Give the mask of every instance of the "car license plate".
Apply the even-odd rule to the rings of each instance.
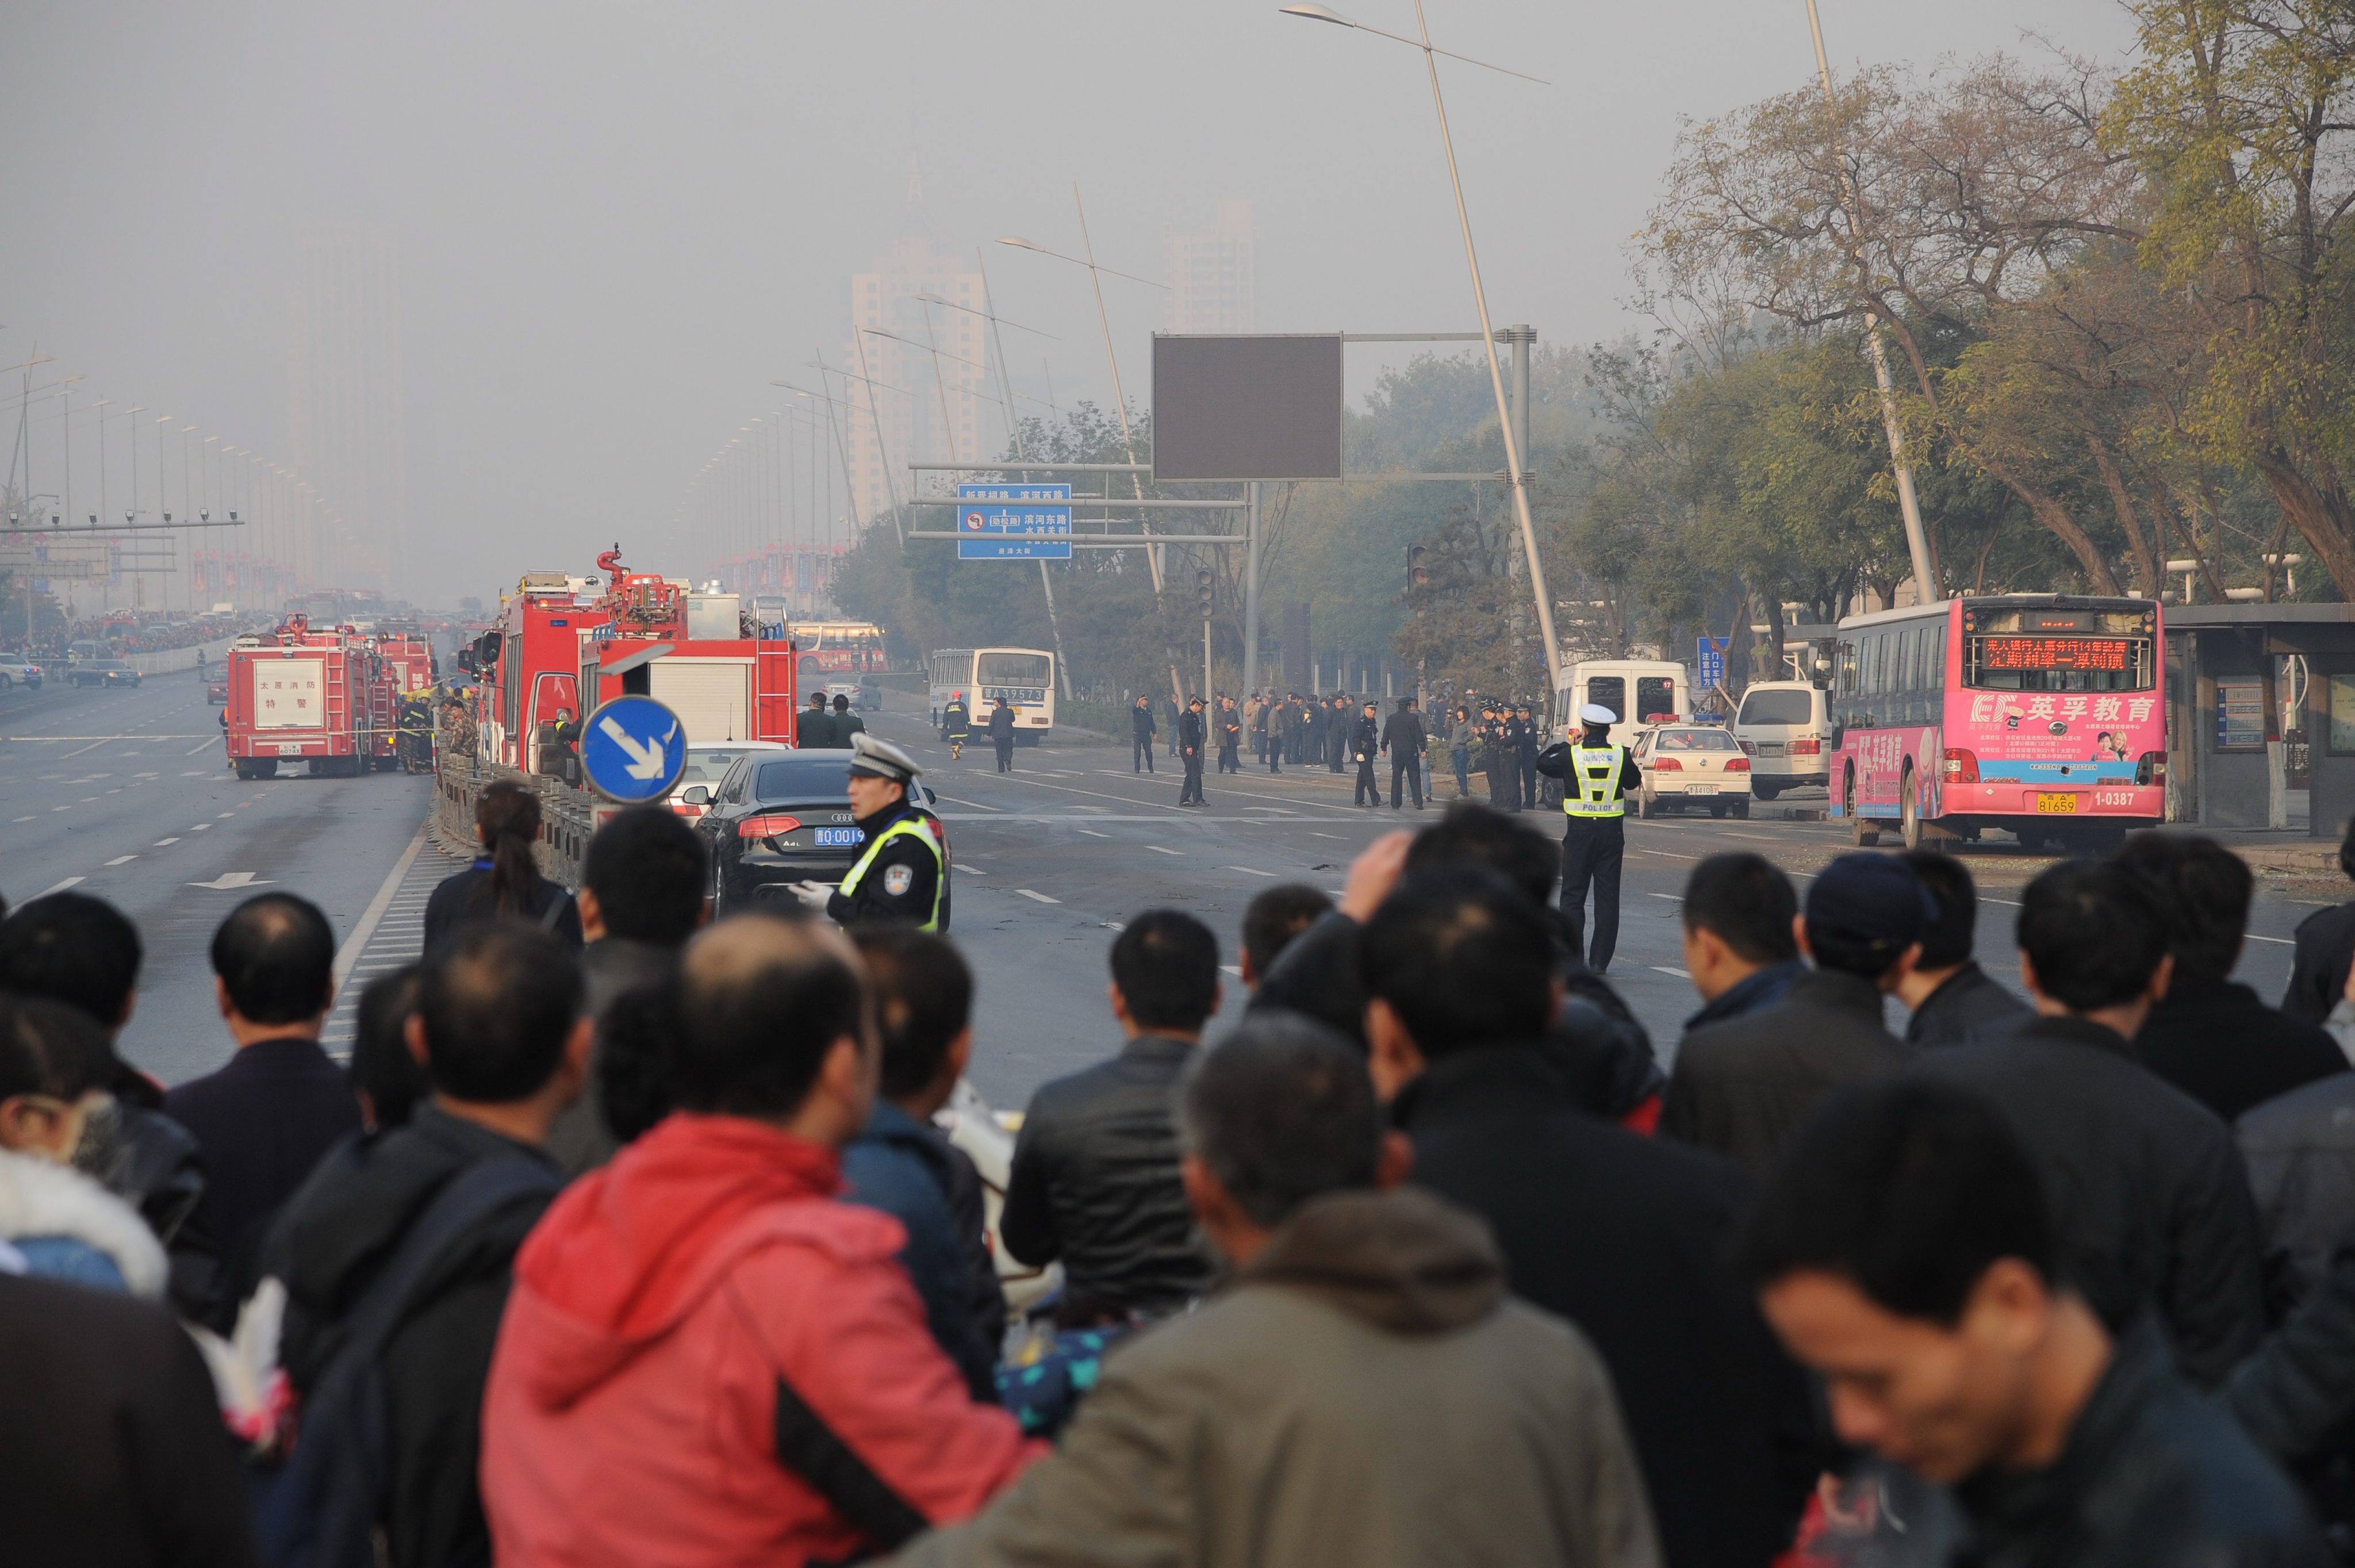
[[[2074,792],[2038,793],[2036,808],[2039,814],[2075,814],[2078,809],[2078,796]]]
[[[1759,742],[1757,747],[1758,754],[1764,756],[1781,756],[1785,754],[1785,742]]]
[[[1697,784],[1687,786],[1686,794],[1697,795],[1713,795],[1717,787],[1714,784]]]
[[[815,829],[815,842],[819,847],[845,847],[855,846],[863,841],[863,832],[856,827],[843,828],[821,828]]]

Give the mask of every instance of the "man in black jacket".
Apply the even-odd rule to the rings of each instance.
[[[1699,860],[1688,879],[1679,906],[1684,966],[1704,1005],[1686,1020],[1686,1032],[1764,1011],[1780,1002],[1795,980],[1806,972],[1796,942],[1798,905],[1789,877],[1762,855],[1728,851]]]
[[[1729,1156],[1755,1179],[1762,1179],[1808,1114],[1831,1091],[1848,1083],[1900,1070],[1913,1057],[1882,1025],[1884,994],[1896,987],[1913,965],[1928,915],[1927,896],[1908,870],[1888,857],[1857,852],[1838,858],[1811,882],[1795,935],[1816,967],[1793,980],[1781,1002],[1761,1012],[1694,1029],[1684,1039],[1668,1087],[1658,1133]]]
[[[1908,1078],[1854,1088],[1833,1101],[1799,1138],[1747,1220],[1738,1256],[1783,1342],[1824,1375],[1838,1435],[1953,1490],[1972,1530],[1955,1562],[2103,1568],[2196,1563],[2219,1568],[2322,1568],[2335,1561],[2290,1483],[2224,1413],[2177,1376],[2158,1326],[2146,1317],[2120,1334],[2079,1295],[2067,1265],[2066,1222],[2051,1211],[2034,1158],[1985,1101],[1952,1087]]]
[[[476,1485],[480,1404],[517,1250],[559,1189],[562,1176],[542,1147],[554,1118],[581,1093],[593,1028],[582,1012],[581,983],[570,955],[547,933],[515,923],[471,927],[428,958],[409,1041],[425,1059],[434,1093],[404,1126],[341,1146],[288,1203],[268,1242],[267,1263],[288,1291],[282,1361],[299,1397],[314,1389],[332,1365],[373,1283],[410,1230],[453,1180],[493,1161],[520,1162],[526,1180],[517,1195],[475,1216],[437,1251],[381,1349],[389,1450],[383,1526],[394,1568],[490,1563],[491,1545]]]
[[[1132,731],[1132,773],[1149,773],[1154,771],[1154,742],[1157,731],[1157,724],[1147,695],[1138,694],[1131,709]]]
[[[1382,795],[1373,764],[1380,747],[1377,705],[1369,700],[1351,728],[1348,749],[1358,769],[1353,805],[1363,807],[1380,807]]]
[[[2044,1173],[2055,1203],[2055,1237],[2062,1272],[2115,1333],[2154,1306],[2170,1336],[2179,1364],[2192,1381],[2212,1388],[2257,1343],[2262,1328],[2258,1226],[2243,1164],[2228,1128],[2211,1113],[2138,1065],[2129,1044],[2170,979],[2165,912],[2147,881],[2112,863],[2065,862],[2046,869],[2025,889],[2016,927],[2024,976],[2041,1015],[2004,1036],[1929,1053],[1915,1071],[1976,1090],[1997,1105]]]
[[[2319,1026],[2343,995],[2351,966],[2355,966],[2355,901],[2314,912],[2300,923],[2295,933],[2294,968],[2280,1006],[2284,1015]],[[2355,880],[2355,817],[2350,819],[2336,858],[2342,874]]]
[[[1292,706],[1284,699],[1272,696],[1263,710],[1266,731],[1265,758],[1271,775],[1280,774],[1284,759],[1285,736],[1291,726]]]
[[[1184,772],[1179,805],[1206,805],[1203,791],[1203,773],[1209,735],[1201,698],[1198,695],[1190,698],[1187,710],[1178,720],[1178,746]]]
[[[1242,731],[1241,718],[1234,699],[1230,695],[1220,699],[1220,709],[1215,720],[1214,731],[1217,742],[1217,766],[1222,775],[1241,773],[1238,751]]]
[[[180,1084],[165,1096],[165,1111],[195,1136],[202,1151],[207,1185],[198,1217],[219,1244],[225,1273],[225,1314],[256,1284],[262,1239],[274,1214],[333,1146],[361,1128],[360,1107],[346,1075],[323,1051],[318,1040],[333,998],[334,933],[322,911],[298,896],[272,892],[246,900],[221,923],[211,944],[217,1005],[237,1049],[229,1062],[212,1073]]]
[[[1390,755],[1391,770],[1390,804],[1392,810],[1401,809],[1401,782],[1403,776],[1418,811],[1423,810],[1422,767],[1427,738],[1413,696],[1398,698],[1395,710],[1382,730],[1381,747]]]
[[[1357,709],[1345,694],[1337,693],[1327,702],[1328,731],[1333,742],[1328,748],[1327,770],[1334,774],[1342,773],[1350,755],[1348,738],[1354,730]]]
[[[1799,1371],[1774,1346],[1753,1304],[1721,1263],[1746,1185],[1729,1161],[1626,1131],[1583,1113],[1558,1056],[1539,1043],[1550,1026],[1553,950],[1543,912],[1492,871],[1462,865],[1412,873],[1365,928],[1362,954],[1373,997],[1367,1012],[1374,1080],[1415,1149],[1412,1180],[1484,1216],[1504,1253],[1516,1293],[1579,1327],[1607,1362],[1641,1465],[1669,1568],[1764,1564],[1786,1547],[1819,1467],[1808,1392]]]
[[[795,742],[798,747],[807,749],[830,749],[847,742],[837,737],[835,720],[828,707],[826,695],[822,688],[810,693],[809,707],[800,714],[795,732]]]
[[[986,726],[996,753],[996,772],[1000,773],[1011,773],[1016,738],[1014,711],[1002,696],[993,699],[993,706]]]
[[[1921,956],[1896,989],[1897,997],[1912,1011],[1904,1040],[1918,1049],[1955,1044],[1978,1036],[1998,1033],[2029,1016],[2028,1006],[1983,970],[1973,957],[1977,911],[1975,884],[1967,869],[1953,857],[1925,848],[1899,856],[1930,894],[1937,912],[1923,932]]]
[[[72,1564],[76,1568],[253,1568],[260,1562],[242,1477],[206,1367],[189,1337],[167,1312],[129,1296],[0,1272],[0,1513],[5,1513],[7,1561],[24,1564]]]
[[[2229,1122],[2263,1102],[2348,1069],[2348,1060],[2334,1040],[2316,1023],[2289,1018],[2264,1005],[2250,987],[2227,978],[2241,955],[2254,880],[2243,859],[2207,837],[2147,832],[2136,835],[2115,857],[2120,865],[2148,879],[2158,891],[2169,921],[2173,978],[2134,1040],[2135,1053],[2147,1067]]]
[[[1060,1320],[1069,1328],[1159,1317],[1177,1311],[1208,1285],[1211,1274],[1183,1192],[1171,1096],[1220,999],[1216,937],[1198,919],[1175,911],[1155,910],[1131,919],[1112,946],[1110,1002],[1127,1040],[1119,1056],[1038,1089],[1018,1135],[999,1225],[1002,1243],[1015,1258],[1038,1268],[1062,1260],[1067,1279]]]

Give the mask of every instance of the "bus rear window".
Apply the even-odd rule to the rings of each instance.
[[[1639,722],[1647,722],[1657,718],[1672,717],[1675,713],[1674,683],[1671,678],[1661,677],[1638,677],[1636,715]]]
[[[1613,676],[1589,677],[1586,685],[1585,702],[1601,706],[1624,719],[1626,715],[1625,681],[1623,677]]]

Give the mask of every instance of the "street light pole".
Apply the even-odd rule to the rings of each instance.
[[[1529,484],[1533,475],[1527,470],[1508,405],[1496,343],[1436,68],[1437,51],[1431,43],[1422,0],[1415,0],[1419,40],[1403,39],[1342,17],[1320,5],[1308,5],[1281,7],[1285,13],[1340,25],[1414,44],[1423,54],[1444,153],[1451,181],[1508,470],[1508,483],[1529,568],[1540,634],[1543,639],[1551,696],[1558,700],[1562,682],[1561,655],[1528,496]]]

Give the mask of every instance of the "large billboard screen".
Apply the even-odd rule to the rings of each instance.
[[[1154,477],[1157,480],[1252,480],[1338,479],[1341,475],[1342,342],[1338,335],[1155,336],[1153,362]]]

